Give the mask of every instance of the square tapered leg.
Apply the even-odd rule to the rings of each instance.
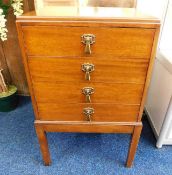
[[[41,126],[35,125],[35,127],[38,139],[40,146],[41,151],[43,159],[45,165],[48,166],[51,164],[51,160],[49,151],[47,138],[46,133],[42,128]]]
[[[142,125],[137,125],[139,126],[135,126],[134,129],[132,136],[129,150],[128,154],[127,163],[126,161],[126,166],[129,168],[132,166],[134,159],[137,148],[139,141],[142,128]]]

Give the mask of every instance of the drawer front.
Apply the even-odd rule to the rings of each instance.
[[[44,26],[25,26],[22,27],[26,51],[28,55],[37,56],[84,56],[89,55],[84,53],[85,44],[81,43],[81,36],[84,34],[94,34],[96,38],[94,43],[91,46],[92,53],[91,56],[112,56],[119,57],[142,58],[149,59],[151,51],[155,30],[154,29],[134,28],[111,28],[89,27],[62,27],[50,26],[52,27]]]
[[[39,115],[41,120],[47,120],[66,121],[87,121],[88,118],[84,115],[83,110],[85,108],[90,107],[94,109],[94,113],[91,117],[91,121],[102,122],[128,122],[137,121],[138,114],[139,110],[139,106],[135,105],[124,105],[104,104],[66,104],[46,103],[38,103],[38,107]]]
[[[82,93],[82,89],[85,87],[90,87],[94,88],[94,92],[91,96],[91,102],[94,103],[108,103],[129,104],[140,104],[142,96],[144,84],[136,84],[130,83],[132,84],[111,83],[82,83],[74,82],[76,83],[71,82],[65,83],[56,83],[38,82],[34,82],[33,85],[34,93],[37,103],[41,102],[46,103],[44,102],[53,103],[85,103],[86,101],[86,96]]]
[[[41,57],[32,57],[28,59],[28,62],[31,76],[33,81],[36,82],[42,81],[49,82],[69,82],[67,81],[76,82],[89,82],[85,78],[86,73],[82,69],[81,65],[85,63],[89,63],[94,65],[94,71],[90,73],[91,82],[107,82],[130,83],[137,83],[144,84],[147,72],[148,62],[143,59],[138,59],[136,62],[131,59],[122,59],[107,58],[109,59],[103,58],[76,58],[55,58],[47,57],[49,58]]]

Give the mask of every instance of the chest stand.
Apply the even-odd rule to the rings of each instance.
[[[45,165],[48,166],[51,164],[51,160],[48,146],[47,135],[46,137],[46,132],[69,132],[68,128],[70,124],[70,132],[80,132],[87,133],[89,130],[89,133],[128,133],[132,135],[130,146],[128,153],[128,159],[127,157],[126,167],[130,168],[132,166],[135,155],[137,148],[142,128],[142,123],[140,122],[133,123],[127,122],[115,122],[110,124],[106,123],[100,124],[98,122],[92,123],[83,123],[77,122],[73,124],[71,124],[64,122],[43,121],[42,121],[36,120],[35,123],[35,127],[40,146],[41,151],[43,159]]]

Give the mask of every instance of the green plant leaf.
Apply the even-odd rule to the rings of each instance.
[[[8,4],[3,3],[3,0],[0,0],[0,7],[3,11],[3,14],[6,15],[7,15],[9,9],[11,5],[12,1],[10,0]]]

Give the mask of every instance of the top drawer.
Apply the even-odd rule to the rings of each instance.
[[[27,54],[30,56],[71,56],[75,57],[80,56],[106,56],[136,58],[143,58],[148,59],[150,56],[154,35],[155,29],[135,28],[108,28],[86,27],[64,27],[50,26],[52,27],[46,26],[25,26],[22,28],[24,36],[24,40]],[[86,45],[81,42],[81,36],[84,34],[91,34],[95,35],[95,43],[91,44],[91,49],[92,53],[87,55],[84,51]]]

